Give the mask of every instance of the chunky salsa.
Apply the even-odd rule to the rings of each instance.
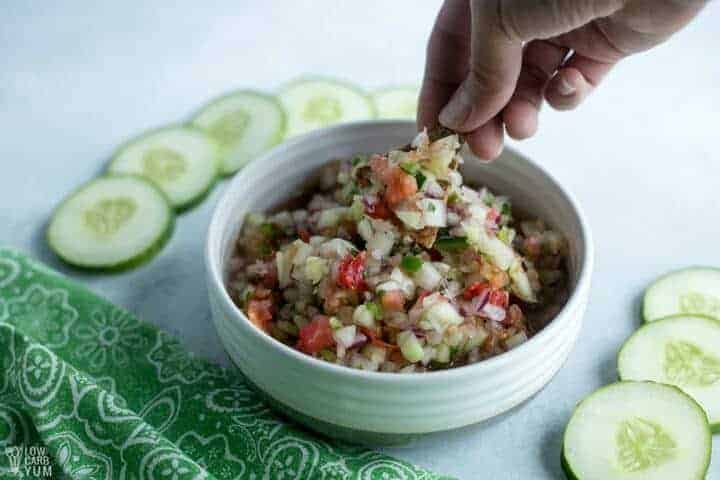
[[[433,140],[422,131],[407,148],[334,162],[324,168],[319,184],[300,206],[271,213],[254,213],[247,216],[230,266],[229,291],[234,300],[256,327],[291,347],[328,362],[366,370],[389,372],[420,372],[476,362],[519,346],[543,326],[541,311],[558,311],[566,296],[565,240],[539,220],[515,220],[508,198],[465,185],[458,168],[462,162],[460,138],[453,133]]]

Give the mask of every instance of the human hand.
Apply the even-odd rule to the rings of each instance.
[[[481,158],[491,160],[502,152],[504,130],[514,139],[523,139],[532,136],[538,128],[538,114],[544,98],[554,109],[569,110],[580,104],[618,61],[627,56],[650,48],[662,42],[689,22],[707,2],[699,0],[446,0],[439,13],[428,44],[425,75],[420,96],[418,120],[419,128],[435,126],[439,122],[445,126],[466,134],[466,139],[472,150]]]

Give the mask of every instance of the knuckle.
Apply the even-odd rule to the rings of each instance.
[[[501,72],[495,69],[490,68],[486,68],[482,65],[473,64],[470,73],[469,78],[471,82],[470,89],[480,97],[485,97],[498,95],[505,96],[512,93],[514,86],[511,82],[508,82],[506,76]]]
[[[519,27],[519,22],[517,21],[518,9],[510,7],[508,0],[496,0],[496,11],[497,21],[500,32],[505,38],[508,41],[512,43],[521,43],[526,40],[525,36],[521,31]]]

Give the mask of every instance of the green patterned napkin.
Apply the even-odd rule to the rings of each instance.
[[[326,442],[279,420],[246,386],[239,375],[191,356],[175,339],[17,252],[0,250],[0,478],[59,478],[148,480],[221,479],[285,480],[294,479],[432,480],[446,478],[364,448]]]

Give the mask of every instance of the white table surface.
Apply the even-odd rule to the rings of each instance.
[[[203,245],[210,214],[224,186],[220,185],[203,205],[180,218],[170,243],[153,262],[127,274],[107,276],[82,274],[60,266],[44,244],[44,226],[52,207],[74,188],[99,172],[115,146],[142,130],[184,118],[209,98],[235,87],[272,88],[304,72],[339,76],[369,87],[417,82],[421,76],[426,38],[438,6],[437,1],[208,1],[36,2],[4,0],[0,10],[0,244],[25,250],[149,321],[178,335],[195,352],[222,363],[226,361],[210,323],[202,260]],[[433,436],[391,453],[430,468],[465,479],[558,479],[561,432],[575,403],[596,388],[616,379],[615,356],[619,346],[638,325],[638,302],[643,288],[655,277],[671,269],[692,264],[720,265],[720,155],[716,147],[720,122],[720,64],[717,53],[720,6],[714,1],[697,21],[666,45],[622,63],[587,103],[574,113],[543,112],[539,136],[516,147],[540,162],[577,195],[590,220],[597,250],[594,286],[581,338],[564,368],[540,394],[513,412],[481,425]],[[720,452],[717,439],[711,479],[720,479]]]

